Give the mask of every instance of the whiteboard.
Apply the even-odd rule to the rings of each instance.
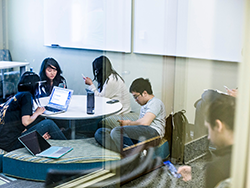
[[[78,48],[111,51],[125,52],[127,53],[131,52],[131,0],[54,0],[44,0],[44,45],[49,46],[55,46],[73,48]]]
[[[171,1],[167,0],[158,0],[154,1],[150,0],[136,0],[134,6],[135,11],[134,16],[134,53],[141,53],[163,55],[176,55],[175,49],[176,41],[176,31],[177,17],[176,19],[178,1],[174,0]]]
[[[244,0],[161,0],[154,1],[150,0],[136,0],[134,9],[134,44],[133,51],[136,53],[164,55],[209,59],[215,60],[234,61],[240,62],[241,57],[243,22]]]

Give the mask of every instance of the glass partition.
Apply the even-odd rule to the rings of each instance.
[[[225,86],[231,89],[239,88],[235,134],[235,148],[232,163],[232,178],[233,187],[244,187],[247,183],[248,170],[247,165],[249,142],[248,136],[249,130],[249,115],[248,100],[250,93],[248,87],[249,78],[248,73],[249,47],[246,42],[243,49],[241,42],[249,39],[249,23],[243,28],[244,19],[242,14],[244,6],[244,1],[211,1],[203,4],[195,0],[190,0],[181,5],[171,0],[159,2],[149,6],[152,2],[147,0],[145,10],[139,4],[146,1],[132,1],[131,53],[126,53],[100,50],[53,47],[44,46],[44,0],[31,1],[0,0],[0,7],[6,14],[0,15],[0,48],[8,47],[14,61],[29,62],[28,71],[31,66],[34,72],[39,74],[43,60],[48,57],[52,57],[58,61],[62,70],[62,75],[66,79],[68,88],[74,90],[74,95],[87,95],[86,89],[91,89],[82,77],[82,74],[92,80],[98,91],[98,83],[94,80],[93,61],[102,54],[109,58],[113,68],[123,79],[128,92],[133,81],[138,77],[148,78],[152,86],[154,96],[162,101],[166,110],[166,117],[184,109],[188,123],[183,127],[184,133],[182,140],[182,164],[197,165],[196,161],[203,166],[208,162],[205,158],[218,149],[215,145],[209,142],[207,138],[208,132],[198,102],[203,99],[205,90],[216,90],[227,93]],[[122,187],[119,182],[123,177],[123,171],[119,168],[120,162],[127,165],[119,154],[101,147],[95,140],[94,135],[97,129],[103,127],[99,122],[108,117],[104,115],[95,119],[91,117],[87,120],[75,119],[76,133],[76,139],[88,139],[92,140],[96,148],[100,149],[102,156],[98,159],[103,169],[112,171],[117,178],[117,187]],[[148,185],[153,186],[156,177],[155,173],[159,172],[157,181],[164,187],[169,186],[169,182],[174,184],[178,181],[182,185],[186,184],[181,180],[177,180],[168,174],[165,166],[150,174],[148,179],[142,176],[136,179],[136,185],[127,180],[127,186],[137,186]],[[131,111],[139,117],[141,107],[130,92],[129,99]],[[143,168],[142,158],[148,155],[140,150],[140,156],[131,161],[133,167]],[[248,23],[249,13],[249,3],[245,0],[245,24]],[[149,20],[150,10],[162,18]],[[230,11],[237,16],[238,20],[226,18]],[[223,14],[218,14],[224,2],[231,5],[225,7]],[[152,33],[159,28],[163,31],[159,35],[152,37]],[[64,128],[68,126],[68,121],[56,121]],[[204,175],[203,170],[194,182],[204,183],[199,178]],[[158,36],[163,36],[156,48],[154,42],[159,40]],[[198,28],[203,17],[206,21],[201,24],[202,28]],[[127,115],[121,115],[117,118],[125,119]],[[120,125],[116,120],[112,128]],[[158,167],[162,165],[162,161],[170,158],[162,158]],[[63,22],[66,18],[62,18],[57,22]],[[233,36],[233,44],[228,36]],[[149,21],[143,19],[143,13]],[[110,35],[107,40],[113,40]],[[234,28],[234,33],[229,29]],[[170,12],[170,6],[174,6]],[[161,15],[158,11],[164,11]],[[222,28],[218,29],[218,23]],[[197,56],[193,54],[197,50]],[[174,164],[179,168],[180,164]],[[87,155],[91,154],[91,148],[89,152]],[[113,160],[116,166],[113,167]],[[134,172],[131,166],[131,173]],[[209,25],[209,30],[205,25]],[[45,32],[49,32],[48,27]],[[198,5],[199,10],[195,9]],[[234,46],[233,50],[230,45]],[[158,10],[157,6],[161,6]]]

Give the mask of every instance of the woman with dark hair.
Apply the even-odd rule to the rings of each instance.
[[[45,107],[39,107],[33,112],[32,107],[33,109],[33,99],[39,105],[39,99],[38,101],[35,95],[38,89],[38,85],[40,80],[39,76],[33,72],[25,72],[21,77],[18,86],[18,92],[8,103],[5,107],[6,111],[2,114],[0,126],[0,148],[6,151],[11,151],[18,148],[22,148],[22,144],[18,141],[18,137],[31,131],[35,130],[46,139],[52,138],[53,139],[62,139],[62,140],[66,139],[64,135],[53,121],[48,119],[43,120],[38,123],[36,121],[39,115],[40,115],[45,111]]]
[[[39,75],[40,74],[41,81],[47,81],[43,83],[42,83],[40,87],[39,95],[40,97],[49,96],[54,86],[59,86],[59,83],[62,88],[67,88],[66,81],[61,75],[62,73],[62,71],[57,61],[53,58],[47,58],[45,59],[44,59],[41,65],[40,71]]]
[[[96,96],[100,96],[112,99],[116,99],[118,100],[122,103],[123,107],[121,112],[119,113],[129,113],[131,108],[130,107],[130,98],[128,90],[123,79],[112,67],[110,60],[105,56],[100,56],[94,60],[92,64],[93,68],[94,79],[92,80],[96,80],[98,84],[98,89],[95,87],[92,81],[89,77],[84,78],[85,80],[85,84],[89,85],[89,89],[93,91],[94,92]]]

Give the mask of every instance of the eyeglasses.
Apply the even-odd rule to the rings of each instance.
[[[133,95],[133,96],[136,101],[137,99],[141,94],[137,95]]]

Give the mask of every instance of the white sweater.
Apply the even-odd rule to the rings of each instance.
[[[90,90],[94,92],[96,96],[99,96],[108,98],[113,99],[118,99],[120,103],[121,102],[123,107],[121,111],[117,114],[122,114],[129,113],[131,109],[130,106],[130,98],[128,90],[125,84],[118,75],[117,77],[118,79],[117,81],[115,77],[112,73],[109,77],[108,84],[106,80],[103,86],[103,88],[101,92],[98,91],[94,84],[90,85],[89,88]]]

